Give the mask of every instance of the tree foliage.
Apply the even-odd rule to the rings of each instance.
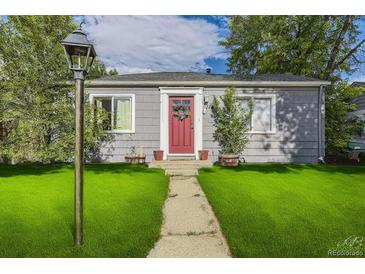
[[[59,42],[69,33],[77,28],[71,16],[9,16],[7,22],[0,22],[0,76],[1,80],[0,89],[0,122],[2,129],[0,137],[0,158],[16,161],[68,161],[72,159],[74,146],[74,86],[62,87],[54,85],[67,80],[72,80],[72,75],[67,66],[62,48]],[[91,106],[85,105],[85,144],[88,156],[97,152],[98,144],[105,136],[102,130],[100,121],[102,117],[93,120]]]
[[[221,149],[220,153],[227,154],[236,154],[240,155],[244,150],[249,140],[247,134],[252,113],[252,101],[250,101],[249,111],[243,109],[239,100],[236,96],[234,88],[227,88],[223,97],[215,97],[212,108],[212,112],[214,120],[215,130],[213,136],[215,141],[217,141]]]
[[[107,70],[105,65],[100,59],[96,58],[93,63],[92,67],[91,67],[87,77],[89,79],[96,79],[101,77],[106,76],[118,75],[118,71],[115,68],[108,71]]]
[[[364,61],[364,51],[365,39],[360,39],[360,23],[364,18],[360,16],[231,16],[229,25],[230,35],[221,44],[229,50],[228,66],[230,71],[236,74],[292,73],[331,81],[333,85],[326,88],[326,149],[328,153],[333,154],[343,151],[354,130],[359,125],[355,122],[345,122],[347,113],[355,107],[347,102],[352,97],[358,95],[358,90],[348,86],[346,79],[342,79],[344,75],[350,75],[357,70]]]
[[[340,154],[344,154],[347,143],[352,137],[354,133],[363,129],[363,122],[358,119],[349,119],[348,115],[349,111],[353,111],[357,108],[355,104],[351,102],[351,98],[359,95],[362,91],[362,89],[349,86],[346,81],[339,81],[334,85],[330,86],[327,90],[327,100],[332,103],[327,103],[326,110],[326,145],[328,153],[333,155]]]

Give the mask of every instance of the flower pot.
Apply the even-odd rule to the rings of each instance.
[[[221,154],[223,155],[219,155],[219,161],[222,166],[238,166],[239,162],[239,160],[240,156],[235,154]]]
[[[163,150],[155,150],[154,152],[153,150],[154,158],[156,161],[160,161],[163,160]]]
[[[208,160],[208,156],[209,150],[199,150],[199,159],[202,160]]]

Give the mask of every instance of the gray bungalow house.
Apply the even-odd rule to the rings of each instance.
[[[242,104],[246,104],[248,99],[253,98],[254,106],[249,135],[250,141],[243,155],[247,162],[318,162],[324,155],[325,140],[324,135],[324,88],[329,82],[311,78],[289,74],[259,75],[243,77],[206,73],[184,72],[159,72],[111,76],[89,81],[87,91],[90,103],[103,108],[110,113],[105,129],[113,133],[114,140],[103,145],[101,149],[101,160],[109,162],[123,162],[133,146],[144,152],[147,162],[153,161],[153,150],[163,150],[164,158],[189,156],[198,159],[198,150],[209,149],[209,161],[217,161],[220,147],[213,139],[214,128],[211,107],[214,97],[223,95],[226,87],[235,87],[237,95],[242,98]]]

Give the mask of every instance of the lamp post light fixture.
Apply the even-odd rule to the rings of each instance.
[[[86,34],[81,29],[81,24],[80,28],[74,31],[65,38],[61,43],[64,49],[69,67],[74,73],[74,78],[76,82],[75,111],[75,126],[76,130],[75,147],[75,174],[74,181],[75,185],[74,192],[74,204],[75,230],[74,237],[75,245],[79,246],[83,244],[83,175],[84,153],[84,82],[86,75],[96,56],[96,53],[93,45],[87,38]]]

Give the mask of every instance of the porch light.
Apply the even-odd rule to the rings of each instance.
[[[205,95],[203,98],[203,114],[206,114],[207,111],[209,106],[209,103]]]
[[[76,82],[75,109],[75,157],[75,167],[74,208],[75,228],[74,239],[75,245],[79,246],[83,244],[83,179],[84,157],[84,82],[86,75],[96,56],[96,53],[93,45],[87,38],[86,34],[81,29],[81,24],[80,28],[74,31],[63,40],[60,42],[63,46],[69,68],[74,72],[74,78]]]

